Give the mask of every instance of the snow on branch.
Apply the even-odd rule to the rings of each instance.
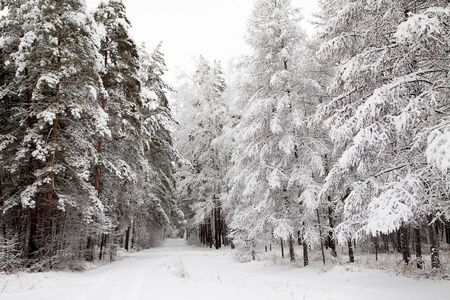
[[[368,204],[368,218],[366,232],[375,236],[379,232],[386,234],[388,234],[396,230],[401,227],[402,223],[408,223],[416,214],[421,204],[422,192],[424,188],[421,180],[413,175],[408,175],[401,181],[390,184],[388,188],[377,197],[376,197]]]
[[[426,151],[426,156],[428,163],[434,166],[439,169],[442,173],[447,174],[450,169],[450,124],[447,120],[447,126],[433,130],[428,137],[428,145]]]

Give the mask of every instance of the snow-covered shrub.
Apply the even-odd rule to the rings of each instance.
[[[6,234],[0,242],[0,272],[4,272],[9,273],[16,271],[22,266],[23,262],[22,255],[22,251],[20,248],[20,246],[18,234],[10,235]]]

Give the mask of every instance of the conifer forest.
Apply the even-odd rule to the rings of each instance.
[[[167,236],[176,236],[203,248],[232,248],[238,262],[258,261],[264,253],[276,250],[278,255],[307,267],[315,259],[321,263],[354,262],[362,255],[400,254],[402,265],[439,272],[450,267],[450,0],[319,0],[319,11],[314,15],[315,35],[308,35],[301,26],[302,14],[289,0],[255,0],[247,24],[245,40],[250,50],[226,64],[217,58],[195,57],[195,71],[180,73],[176,85],[165,80],[167,70],[162,42],[154,50],[136,42],[130,34],[131,23],[121,0],[105,0],[90,12],[84,0],[1,0],[0,29],[0,272],[10,273],[19,270],[39,272],[55,269],[80,269],[85,262],[114,261],[119,251],[138,251],[159,246]]]

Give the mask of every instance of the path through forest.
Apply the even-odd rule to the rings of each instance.
[[[319,265],[305,268],[294,267],[289,264],[281,265],[274,265],[273,261],[263,261],[247,263],[239,263],[233,260],[233,253],[230,249],[219,250],[200,248],[186,245],[185,240],[173,239],[166,241],[162,247],[131,254],[127,258],[83,273],[55,272],[36,274],[0,275],[0,299],[24,300],[28,299],[39,300],[68,299],[85,300],[118,299],[122,300],[157,299],[234,299],[343,299],[347,300],[356,299],[447,299],[450,292],[450,281],[434,281],[426,279],[414,279],[374,270],[363,270],[350,266],[337,266],[327,270]]]

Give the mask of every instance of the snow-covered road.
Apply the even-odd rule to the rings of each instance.
[[[346,299],[409,299],[447,299],[450,292],[450,281],[435,281],[423,279],[419,280],[373,270],[362,270],[353,267],[337,266],[327,271],[319,267],[296,268],[289,265],[274,265],[272,261],[251,262],[242,264],[234,261],[230,250],[215,250],[187,246],[184,240],[167,240],[162,247],[131,254],[123,260],[82,273],[55,272],[36,274],[0,275],[0,299],[29,300],[63,300],[118,299],[122,300],[157,299],[234,299]]]

